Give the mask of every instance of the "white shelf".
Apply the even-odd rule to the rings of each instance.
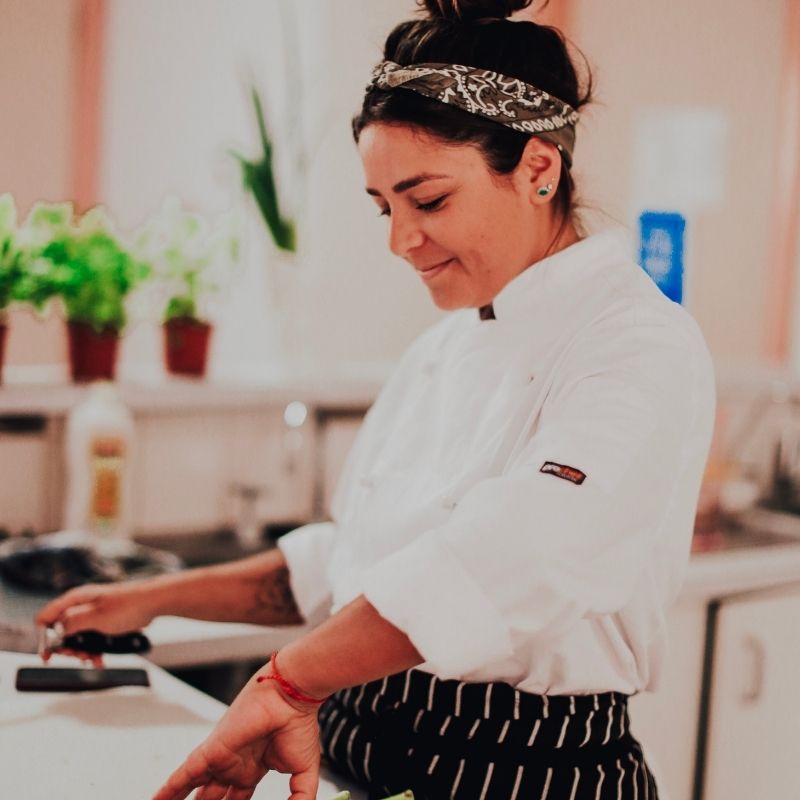
[[[212,382],[175,379],[156,383],[118,383],[119,387],[126,403],[133,412],[159,412],[225,409],[235,410],[280,405],[298,400],[314,407],[332,410],[341,409],[365,409],[373,403],[383,381],[379,376],[351,377],[296,377],[257,384]],[[32,413],[56,416],[66,413],[86,391],[86,387],[69,383],[59,384],[13,384],[0,386],[0,414],[19,414]]]

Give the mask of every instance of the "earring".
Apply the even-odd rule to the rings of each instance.
[[[552,192],[553,188],[553,184],[554,183],[550,182],[544,186],[539,187],[537,190],[537,195],[541,197],[546,197]]]

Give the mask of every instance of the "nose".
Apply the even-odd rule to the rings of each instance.
[[[392,253],[401,257],[407,257],[412,251],[420,246],[425,240],[425,235],[412,215],[406,214],[399,210],[393,212],[390,218],[389,233],[389,247]]]

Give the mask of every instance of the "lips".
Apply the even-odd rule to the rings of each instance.
[[[420,275],[424,280],[428,280],[439,274],[442,271],[455,260],[453,257],[442,262],[427,267],[417,268]]]

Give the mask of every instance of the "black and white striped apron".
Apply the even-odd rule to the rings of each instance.
[[[333,770],[368,788],[370,800],[412,789],[417,800],[657,800],[657,790],[638,743],[630,734],[626,695],[618,693],[542,696],[522,692],[505,683],[465,683],[453,680],[443,681],[426,672],[415,669],[336,693],[320,708],[320,721],[323,756]]]

